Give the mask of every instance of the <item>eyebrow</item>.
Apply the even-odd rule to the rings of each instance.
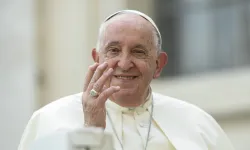
[[[116,46],[121,44],[120,43],[119,41],[113,41],[109,43],[104,47]]]
[[[111,46],[116,46],[122,44],[118,41],[113,41],[109,43],[104,47],[107,48]],[[137,48],[145,50],[148,50],[146,51],[150,50],[148,49],[144,46],[141,44],[135,44],[137,45],[133,46],[133,48]]]
[[[148,50],[146,47],[140,44],[136,44],[138,45],[134,46],[134,48],[139,48],[144,50]]]

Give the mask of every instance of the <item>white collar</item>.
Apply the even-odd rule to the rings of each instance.
[[[119,111],[125,113],[134,112],[134,111],[138,113],[139,114],[140,114],[148,110],[150,105],[152,104],[152,92],[150,87],[148,95],[145,101],[145,103],[137,107],[133,108],[123,107],[110,100],[107,101],[106,106],[111,109],[114,110]]]

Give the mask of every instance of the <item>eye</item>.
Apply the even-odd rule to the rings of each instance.
[[[143,50],[139,49],[135,49],[134,51],[133,49],[133,53],[140,54],[145,54],[147,53]]]
[[[109,48],[108,52],[109,51],[111,53],[118,53],[120,50],[117,48]]]
[[[146,50],[142,49],[134,49],[132,52],[135,57],[140,59],[144,59],[148,57],[148,52]]]
[[[119,55],[120,51],[120,49],[116,47],[109,47],[107,50],[107,54],[106,52],[107,57],[114,57],[118,55]]]

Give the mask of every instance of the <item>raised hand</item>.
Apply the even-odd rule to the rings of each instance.
[[[105,128],[106,126],[106,112],[105,103],[110,96],[120,90],[120,86],[115,86],[105,87],[105,84],[107,80],[111,77],[113,73],[113,69],[111,68],[110,67],[107,71],[108,65],[105,61],[104,63],[100,64],[100,65],[96,63],[93,65],[89,67],[86,77],[83,90],[82,101],[84,116],[84,123],[85,127],[100,127]]]

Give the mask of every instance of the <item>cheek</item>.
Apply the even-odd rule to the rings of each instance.
[[[152,79],[154,75],[157,67],[156,59],[152,56],[148,61],[147,66],[148,74]]]
[[[146,62],[141,62],[136,64],[137,69],[141,72],[144,77],[151,77],[154,72],[155,65],[152,64],[154,63]]]
[[[116,59],[105,59],[104,61],[108,63],[109,68],[113,68],[114,70],[115,65],[116,67],[117,61]]]
[[[115,65],[117,61],[115,58],[111,58],[105,57],[105,55],[101,56],[103,57],[100,57],[99,63],[101,64],[102,63],[107,62],[109,67],[109,68],[113,68]]]

